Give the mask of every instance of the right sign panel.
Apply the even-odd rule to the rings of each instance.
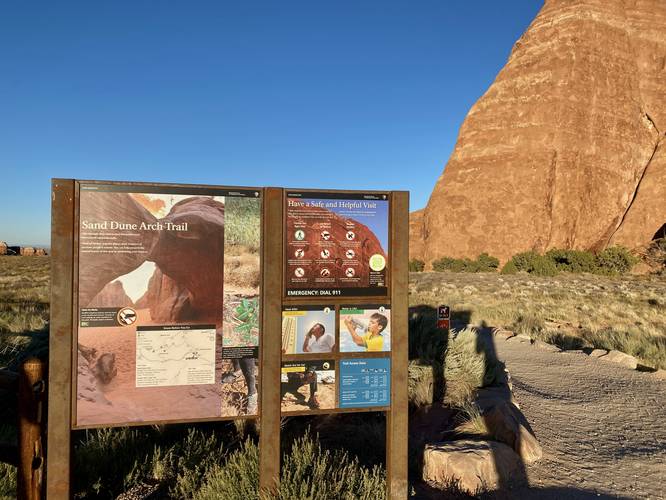
[[[384,296],[388,293],[389,231],[389,203],[387,194],[344,193],[286,191],[285,270],[286,296]]]

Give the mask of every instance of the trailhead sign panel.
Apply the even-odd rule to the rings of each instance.
[[[385,296],[388,290],[389,237],[389,194],[346,193],[295,191],[287,190],[285,198],[286,225],[285,230],[285,273],[286,297]]]
[[[258,411],[258,353],[260,342],[260,303],[261,190],[251,190],[93,183],[81,183],[79,195],[78,242],[78,308],[75,426],[123,425],[127,423],[205,419],[229,416],[256,415]]]

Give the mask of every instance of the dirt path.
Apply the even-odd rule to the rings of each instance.
[[[543,447],[544,455],[540,461],[527,468],[530,487],[559,492],[557,497],[588,498],[596,494],[635,498],[666,498],[666,381],[658,381],[647,373],[634,371],[576,352],[552,353],[528,344],[496,337],[495,341],[498,357],[504,362],[512,375],[514,394]],[[518,496],[532,496],[529,491],[513,492]]]

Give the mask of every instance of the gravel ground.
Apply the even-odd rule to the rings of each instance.
[[[497,337],[495,341],[498,357],[505,362],[512,376],[514,394],[543,448],[544,456],[539,462],[526,467],[530,488],[511,492],[511,497],[536,498],[589,498],[593,497],[666,498],[666,381],[660,381],[648,373],[631,370],[601,359],[591,358],[581,352],[548,352],[531,345]]]

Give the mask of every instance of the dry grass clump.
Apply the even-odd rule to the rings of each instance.
[[[49,315],[49,281],[50,261],[49,257],[42,257],[0,256],[0,334],[11,333],[18,333],[42,329],[47,322]]]
[[[432,305],[446,304],[451,307],[454,320],[475,325],[487,324],[506,328],[554,343],[564,348],[581,348],[585,346],[619,350],[638,357],[643,364],[657,368],[666,368],[666,279],[655,276],[627,276],[619,277],[562,273],[555,277],[540,277],[526,274],[500,275],[493,273],[464,274],[431,273],[410,274],[410,303]]]

